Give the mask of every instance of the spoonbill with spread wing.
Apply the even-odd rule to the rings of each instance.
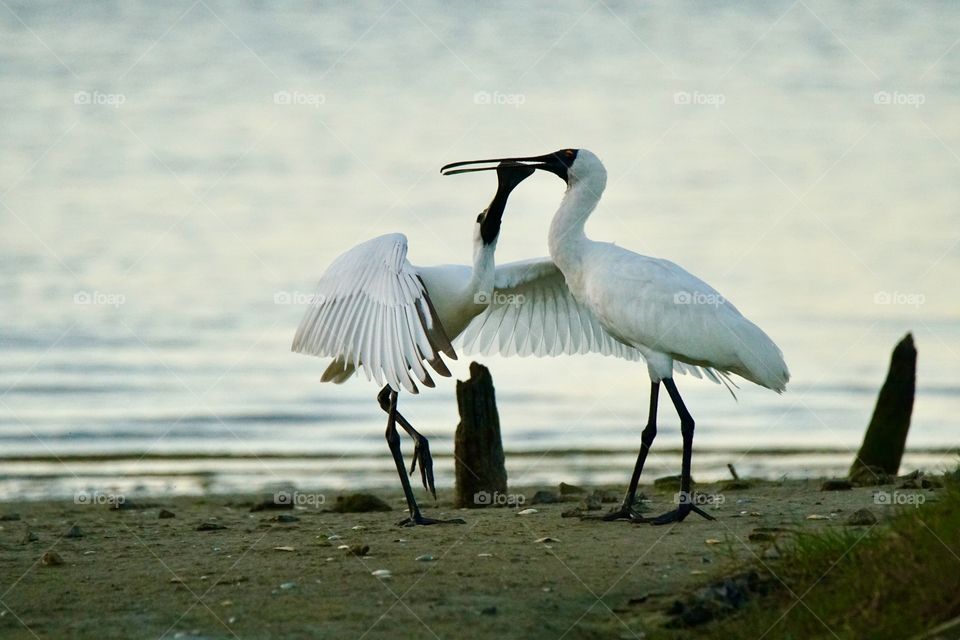
[[[482,312],[493,297],[495,263],[494,256],[502,218],[510,192],[534,172],[534,168],[518,163],[505,163],[497,167],[498,189],[489,206],[479,215],[475,224],[473,266],[451,265],[418,268],[407,261],[407,238],[399,233],[383,235],[360,244],[338,257],[322,276],[312,303],[300,324],[291,348],[295,352],[334,359],[321,377],[324,382],[343,383],[359,369],[384,386],[378,396],[379,405],[388,415],[386,438],[399,474],[410,514],[400,525],[422,525],[442,523],[464,523],[459,519],[443,521],[422,516],[405,471],[396,423],[414,439],[415,446],[411,475],[419,462],[422,484],[436,497],[432,464],[428,441],[397,410],[399,388],[418,394],[417,380],[428,387],[436,386],[425,366],[426,362],[441,376],[451,375],[440,354],[457,359],[449,338],[460,334],[472,318]]]
[[[536,334],[538,344],[552,343],[553,348],[526,349],[527,353],[553,354],[571,351],[564,308],[550,301],[552,291],[568,289],[575,301],[591,313],[607,333],[626,346],[636,350],[645,359],[651,383],[648,421],[641,435],[641,447],[621,509],[604,517],[660,524],[683,521],[691,512],[714,519],[697,505],[691,491],[691,465],[694,422],[673,379],[674,372],[703,373],[713,380],[728,383],[730,373],[780,393],[784,391],[790,375],[780,350],[768,336],[709,285],[671,261],[644,256],[609,243],[593,241],[584,234],[585,223],[597,205],[606,186],[606,170],[598,157],[586,149],[566,149],[541,156],[455,162],[441,168],[444,175],[494,169],[486,163],[520,163],[558,175],[568,187],[549,229],[549,251],[555,268],[532,268],[520,274],[500,292],[525,293],[525,300],[545,300],[549,302],[513,312],[513,320],[505,323],[506,311],[492,307],[467,330],[470,340],[497,347],[502,354],[524,353],[523,345],[530,344],[529,334]],[[633,511],[639,477],[657,432],[656,417],[661,382],[665,387],[680,418],[683,445],[681,483],[677,508],[650,520]],[[501,322],[487,320],[499,314]]]

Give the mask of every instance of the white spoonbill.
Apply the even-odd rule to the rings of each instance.
[[[405,471],[396,424],[400,425],[416,442],[410,474],[419,462],[423,485],[436,497],[429,443],[397,410],[399,388],[418,394],[416,379],[428,387],[436,386],[425,366],[426,362],[443,377],[452,375],[439,354],[457,359],[449,337],[456,337],[489,303],[493,295],[496,244],[505,207],[511,191],[534,172],[533,167],[507,162],[497,168],[498,189],[488,208],[479,215],[475,224],[473,267],[458,265],[416,267],[407,260],[407,238],[399,233],[383,235],[360,244],[338,257],[322,276],[312,303],[300,324],[291,348],[295,352],[334,359],[323,374],[321,381],[343,383],[362,367],[367,377],[385,385],[377,396],[380,406],[388,415],[386,438],[398,471],[410,514],[400,525],[422,525],[446,522],[464,523],[460,520],[441,521],[422,516]]]
[[[651,384],[648,420],[641,436],[641,449],[621,508],[605,517],[609,520],[623,519],[660,524],[682,521],[692,511],[714,519],[696,505],[691,490],[691,463],[694,420],[684,404],[673,378],[674,371],[704,372],[710,379],[727,381],[730,373],[780,393],[785,389],[790,375],[780,350],[770,338],[709,285],[671,261],[644,256],[609,243],[593,241],[584,232],[585,223],[597,205],[606,186],[606,170],[596,155],[585,149],[566,149],[541,156],[458,162],[446,165],[441,171],[447,175],[495,168],[487,166],[454,169],[471,165],[506,162],[520,163],[556,174],[568,187],[549,229],[550,256],[565,281],[559,284],[555,277],[541,278],[534,269],[514,285],[535,299],[538,291],[566,286],[576,301],[588,309],[611,336],[640,353],[646,361]],[[657,430],[656,421],[659,388],[662,381],[680,417],[683,446],[680,490],[676,509],[649,520],[633,511],[639,478]],[[553,340],[564,340],[558,330],[564,310],[556,306],[546,305],[527,314],[527,322],[503,323],[494,328],[503,352],[510,353],[517,343],[511,332],[550,332]]]

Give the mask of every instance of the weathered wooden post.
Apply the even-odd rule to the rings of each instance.
[[[913,342],[912,334],[908,333],[896,346],[892,354],[888,374],[880,393],[861,447],[850,469],[849,476],[851,480],[864,484],[878,484],[884,475],[895,476],[899,468],[909,428],[914,400],[917,352]]]
[[[457,381],[456,389],[460,418],[455,437],[455,507],[477,508],[499,504],[506,499],[507,480],[494,387],[489,369],[473,361],[470,366],[470,378],[465,381]]]

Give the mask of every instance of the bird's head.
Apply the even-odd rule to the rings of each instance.
[[[497,169],[499,165],[473,167],[469,165],[490,165],[494,163],[510,163],[550,172],[558,176],[570,186],[589,179],[601,179],[605,182],[606,170],[597,156],[587,149],[562,149],[555,152],[539,156],[503,158],[455,162],[442,167],[441,172],[446,175]]]
[[[498,182],[497,191],[489,206],[477,216],[477,236],[483,245],[490,245],[495,242],[499,234],[503,215],[509,195],[521,182],[534,173],[535,168],[521,163],[509,162],[502,162],[492,169],[497,170]]]

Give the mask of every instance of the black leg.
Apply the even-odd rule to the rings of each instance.
[[[395,462],[409,510],[410,516],[399,523],[402,526],[407,526],[450,523],[463,524],[463,519],[439,520],[424,517],[421,513],[413,493],[411,485],[407,476],[400,446],[400,439],[396,427],[398,414],[397,409],[398,393],[387,386],[378,395],[379,404],[388,412],[388,418],[385,436]]]
[[[647,423],[641,435],[641,445],[631,479],[623,502],[620,508],[604,516],[603,520],[609,521],[625,519],[634,520],[640,517],[633,510],[638,484],[648,453],[657,434],[657,428],[656,423],[660,383],[658,381],[651,384],[648,419]]]
[[[429,441],[421,434],[394,408],[395,421],[414,439],[415,447],[410,472],[412,476],[419,461],[422,484],[430,492],[436,501],[436,493],[434,479],[432,457],[429,447]],[[391,390],[388,384],[378,395],[378,401],[382,409],[389,414],[391,410]]]
[[[683,444],[681,478],[681,488],[678,498],[678,508],[648,521],[654,524],[665,524],[683,521],[692,511],[709,520],[715,519],[704,511],[694,504],[693,495],[691,491],[691,474],[692,444],[694,432],[694,420],[685,406],[674,381],[670,378],[665,378],[663,382],[677,411],[680,418]]]

